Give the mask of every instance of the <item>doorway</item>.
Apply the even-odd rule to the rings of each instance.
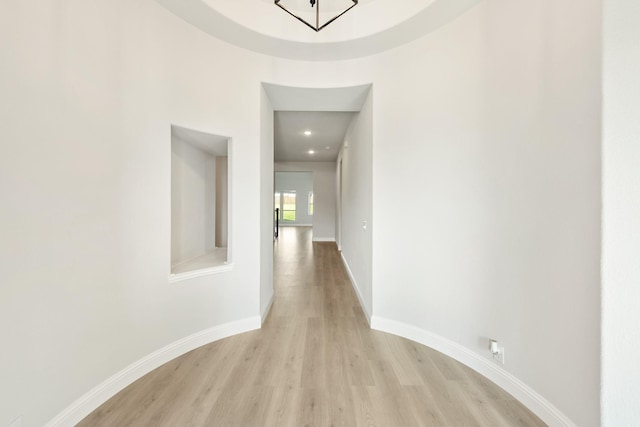
[[[262,214],[260,309],[264,320],[273,300],[274,292],[273,285],[274,223],[265,221],[275,219],[273,212],[278,207],[284,222],[313,225],[313,241],[336,242],[342,251],[342,260],[348,270],[366,313],[371,313],[371,236],[367,224],[371,224],[372,194],[372,123],[373,117],[371,85],[321,89],[288,87],[263,83],[261,103],[262,133],[262,184],[261,188]],[[313,172],[313,189],[311,193],[290,187],[276,188],[276,172]],[[332,143],[324,143],[316,129],[338,131],[339,135]],[[301,125],[303,118],[318,122],[337,119],[343,121],[343,127],[330,123],[318,126]],[[302,222],[302,213],[313,218]],[[282,150],[282,140],[289,149]],[[347,145],[347,131],[351,139]]]
[[[313,226],[313,172],[281,172],[275,171],[275,183],[274,204],[276,209],[280,209],[280,226]]]

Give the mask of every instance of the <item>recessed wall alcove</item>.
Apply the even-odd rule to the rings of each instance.
[[[231,141],[229,137],[171,125],[171,269],[170,281],[177,281],[193,277],[227,270],[231,268],[229,224],[230,194],[230,149]]]

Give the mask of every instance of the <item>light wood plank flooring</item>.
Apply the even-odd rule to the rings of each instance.
[[[83,420],[79,426],[279,426],[365,426],[369,427],[418,426],[544,426],[539,419],[505,392],[475,372],[438,352],[413,342],[369,329],[334,243],[311,243],[311,228],[292,227],[281,229],[280,237],[275,244],[275,301],[270,314],[262,329],[228,338],[202,347],[180,357],[155,370],[123,390]]]

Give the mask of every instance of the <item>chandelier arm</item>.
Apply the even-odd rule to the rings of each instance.
[[[354,0],[354,4],[344,11],[331,19],[321,26],[320,25],[316,31],[320,31],[321,30],[334,21],[343,15],[358,4],[357,0]]]
[[[290,15],[292,16],[316,32],[320,31],[319,30],[319,29],[310,24],[300,17],[291,12],[281,5],[279,4],[280,0],[275,0],[275,4]]]
[[[290,11],[285,7],[280,4],[280,0],[274,0],[274,4],[301,22],[305,25],[310,28],[316,32],[318,32],[353,8],[358,4],[358,0],[350,0],[354,3],[350,7],[345,10],[332,18],[321,26],[320,25],[319,15],[320,13],[320,0],[315,0],[316,5],[312,0],[312,7],[316,7],[315,27],[299,16]]]

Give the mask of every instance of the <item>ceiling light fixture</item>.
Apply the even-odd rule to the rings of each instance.
[[[309,150],[308,152],[309,154],[313,154],[316,152],[313,150]]]
[[[310,136],[312,132],[310,130],[306,130],[305,132],[304,130],[304,135],[306,136]]]
[[[327,12],[320,12],[320,6],[321,0],[310,0],[311,8],[315,7],[315,14],[311,13],[308,13],[309,17],[315,16],[315,25],[308,22],[302,17],[293,13],[293,5],[297,2],[294,0],[274,0],[275,4],[289,14],[297,19],[310,28],[317,32],[321,30],[358,4],[358,0],[347,0],[333,1],[341,4],[338,14],[332,17],[330,14],[328,19],[327,16]],[[320,21],[322,17],[323,22]],[[326,22],[323,21],[327,18]]]

